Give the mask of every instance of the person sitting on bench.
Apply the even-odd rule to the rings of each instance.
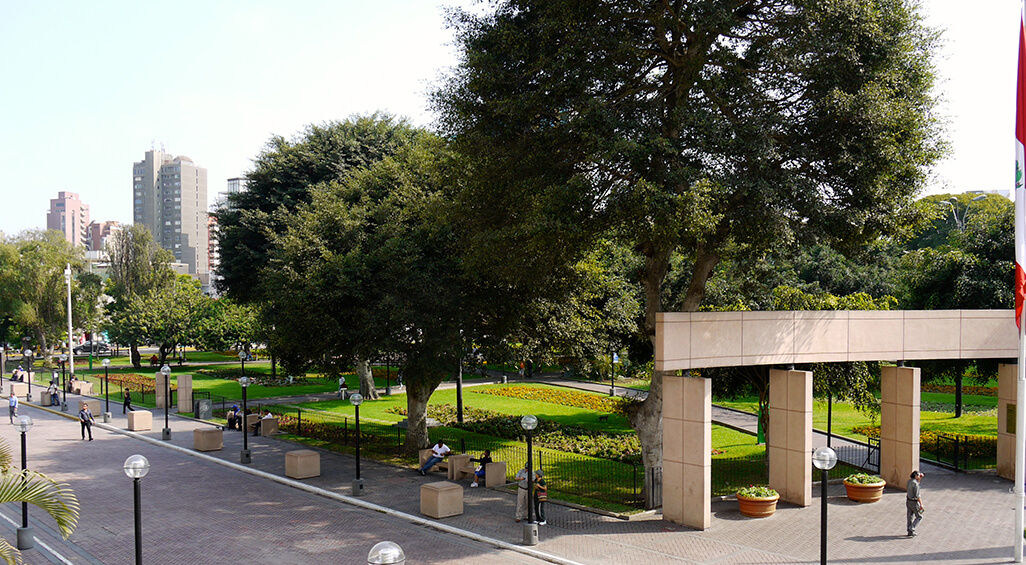
[[[233,405],[227,414],[227,428],[230,430],[242,430],[242,420],[240,411],[237,405]]]
[[[426,475],[427,470],[443,460],[443,458],[448,456],[451,452],[450,448],[444,444],[442,439],[439,439],[436,445],[432,447],[432,454],[425,463],[419,470],[421,476]]]
[[[479,480],[484,481],[487,465],[493,462],[490,456],[490,450],[485,450],[483,454],[479,459],[471,458],[471,461],[475,461],[479,463],[478,467],[474,470],[474,479],[470,487],[479,487]]]
[[[261,421],[269,419],[273,419],[274,417],[269,410],[264,410],[264,415],[252,425],[253,429],[253,436],[257,436],[260,435],[261,429]]]

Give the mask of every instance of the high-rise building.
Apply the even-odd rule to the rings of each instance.
[[[86,245],[88,239],[89,213],[89,206],[82,202],[78,194],[63,191],[58,193],[58,198],[50,200],[50,209],[47,214],[47,229],[61,231],[73,246]]]
[[[190,274],[208,273],[208,256],[207,171],[185,156],[174,157],[162,151],[146,151],[144,160],[133,164],[133,214],[135,223],[140,223],[149,228],[157,242],[164,248],[172,252],[175,262],[187,264]]]
[[[121,229],[120,223],[116,221],[106,221],[102,222],[96,221],[92,221],[88,227],[88,251],[104,251],[105,241],[111,234]]]

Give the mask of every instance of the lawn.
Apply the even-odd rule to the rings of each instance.
[[[960,434],[969,434],[997,436],[997,416],[986,413],[981,414],[965,411],[960,418],[955,418],[953,413],[920,410],[921,430]],[[851,431],[854,426],[879,424],[879,416],[870,416],[856,410],[849,403],[833,402],[831,432],[861,440],[859,435]],[[715,400],[716,404],[752,413],[757,413],[757,401],[754,397],[729,401]],[[813,427],[826,431],[827,421],[827,405],[825,401],[813,401]],[[974,399],[983,399],[991,397],[973,396]],[[938,395],[952,398],[952,395]]]

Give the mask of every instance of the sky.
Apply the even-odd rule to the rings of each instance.
[[[0,0],[0,230],[8,235],[45,226],[49,201],[60,191],[76,192],[89,207],[92,220],[131,222],[131,168],[151,148],[189,157],[208,172],[208,197],[211,203],[229,178],[242,176],[273,134],[293,138],[306,126],[381,111],[408,118],[413,124],[430,127],[434,117],[427,107],[427,94],[456,60],[452,29],[446,27],[443,5],[471,5],[473,0],[393,0],[379,3],[362,0],[298,0],[294,2],[214,0],[167,3],[98,0],[94,2]],[[940,76],[937,92],[953,154],[937,167],[926,193],[1011,188],[1014,165],[1014,94],[1019,16],[1019,0],[922,0],[927,25],[944,31],[936,62]]]

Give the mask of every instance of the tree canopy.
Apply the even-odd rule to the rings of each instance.
[[[373,115],[309,126],[301,134],[290,141],[281,136],[273,136],[255,160],[253,169],[246,174],[246,190],[230,195],[226,204],[214,213],[217,223],[215,234],[220,256],[218,289],[237,301],[243,303],[259,301],[259,274],[268,261],[273,236],[286,231],[289,214],[311,201],[310,188],[322,183],[343,181],[352,171],[370,166],[409,144],[417,132],[404,121],[383,114]]]
[[[936,35],[922,25],[916,2],[904,0],[768,0],[764,1],[702,0],[667,3],[626,3],[607,0],[567,1],[514,0],[498,2],[486,15],[453,12],[462,58],[451,79],[434,96],[444,132],[465,159],[466,180],[455,198],[470,239],[468,261],[483,273],[522,286],[575,265],[603,234],[613,234],[645,259],[637,275],[645,291],[645,332],[651,337],[673,253],[682,254],[690,271],[679,309],[694,312],[703,301],[707,280],[722,258],[757,258],[759,251],[791,242],[825,242],[842,251],[906,228],[921,211],[911,205],[929,166],[942,154],[930,57]],[[657,465],[661,457],[661,375],[656,374],[647,400],[631,418],[641,439],[646,466]]]

